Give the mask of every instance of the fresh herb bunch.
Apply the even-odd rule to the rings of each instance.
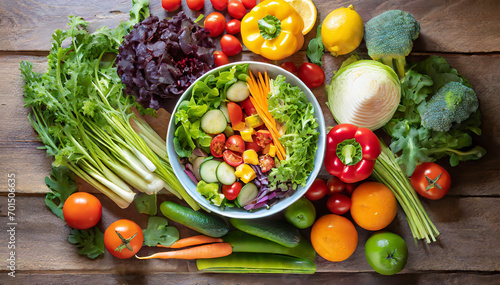
[[[395,153],[402,152],[396,159],[408,178],[413,172],[417,164],[423,162],[434,161],[449,155],[450,166],[455,166],[464,161],[478,159],[485,155],[486,150],[479,146],[469,148],[473,145],[472,136],[481,134],[481,116],[479,108],[467,118],[456,118],[461,123],[453,123],[449,131],[436,131],[422,126],[421,112],[424,106],[442,87],[451,82],[458,82],[466,88],[473,88],[464,77],[458,75],[457,70],[451,68],[444,58],[437,56],[432,56],[418,63],[408,70],[402,84],[402,99],[397,111],[392,119],[384,126],[384,130],[392,137],[391,150]],[[452,96],[459,101],[465,102],[464,98],[459,95],[451,94],[447,96]]]
[[[164,187],[185,200],[194,208],[198,209],[198,205],[184,190],[171,169],[165,149],[165,141],[155,133],[147,123],[133,114],[131,107],[141,108],[131,96],[124,96],[122,84],[113,63],[123,38],[134,25],[149,15],[147,0],[134,0],[129,21],[122,23],[113,30],[103,27],[91,34],[86,31],[87,23],[82,18],[70,16],[69,30],[55,30],[51,51],[48,57],[48,69],[46,73],[38,74],[33,71],[31,62],[21,62],[21,73],[25,80],[24,93],[25,106],[31,108],[28,118],[43,143],[48,155],[56,157],[53,166],[63,165],[102,192],[123,208],[127,207],[134,198],[135,194],[128,185],[148,194],[156,193]],[[140,132],[134,131],[133,126]]]

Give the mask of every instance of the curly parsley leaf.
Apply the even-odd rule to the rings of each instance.
[[[319,25],[317,29],[317,33],[316,38],[311,39],[308,45],[307,56],[311,62],[320,66],[322,65],[322,55],[323,57],[325,47],[322,41],[321,34],[321,25]]]
[[[57,167],[53,167],[50,174],[50,177],[45,177],[45,182],[48,187],[52,191],[47,193],[45,198],[45,202],[48,208],[57,216],[64,220],[63,211],[62,209],[65,201],[72,193],[76,192],[78,188],[75,183],[73,174],[68,167],[64,166]]]
[[[96,227],[95,227],[85,230],[72,229],[70,234],[67,240],[78,248],[80,248],[78,252],[80,255],[84,255],[89,258],[94,259],[104,253],[104,234]]]
[[[146,246],[156,246],[159,244],[166,246],[169,246],[179,239],[179,233],[176,227],[166,225],[168,225],[167,219],[161,217],[153,216],[148,219],[148,225],[146,229],[143,229],[144,240],[143,244]]]

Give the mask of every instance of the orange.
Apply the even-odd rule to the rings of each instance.
[[[337,262],[342,261],[350,257],[354,252],[357,246],[358,240],[358,235],[353,223],[346,218],[335,214],[329,214],[323,216],[316,221],[313,226],[311,232],[311,242],[315,250],[319,255],[327,260]]]
[[[389,225],[396,216],[397,208],[396,198],[393,193],[388,187],[381,183],[375,182],[365,182],[355,189],[351,197],[352,204],[350,209],[351,215],[355,222],[361,227],[367,230],[374,231],[380,230]]]

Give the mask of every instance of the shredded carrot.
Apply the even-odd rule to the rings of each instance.
[[[270,132],[277,150],[277,155],[280,160],[285,159],[286,155],[286,151],[280,142],[279,139],[281,136],[277,122],[274,119],[269,111],[268,106],[268,102],[267,95],[270,91],[269,77],[266,71],[264,74],[264,78],[260,72],[258,74],[258,80],[250,71],[250,75],[247,81],[251,95],[250,100],[256,109],[258,114],[264,122],[266,126]]]
[[[195,259],[214,258],[223,257],[232,254],[232,246],[228,243],[214,243],[212,244],[207,244],[180,250],[156,253],[152,255],[143,257],[136,256],[136,258],[141,259],[153,259],[157,258],[162,259],[184,259],[188,260]]]
[[[199,235],[195,236],[192,236],[187,238],[181,239],[175,242],[170,246],[166,246],[159,244],[158,243],[157,247],[172,248],[174,249],[198,245],[210,243],[217,243],[222,242],[224,241],[220,238],[215,238],[203,235]]]

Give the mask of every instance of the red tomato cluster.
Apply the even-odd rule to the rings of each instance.
[[[333,176],[327,181],[317,178],[313,183],[304,196],[311,201],[316,201],[321,199],[326,196],[329,196],[327,202],[327,207],[332,213],[340,215],[344,214],[350,210],[351,205],[351,201],[349,197],[352,193],[356,187],[356,184],[347,184],[341,181],[338,177]]]

